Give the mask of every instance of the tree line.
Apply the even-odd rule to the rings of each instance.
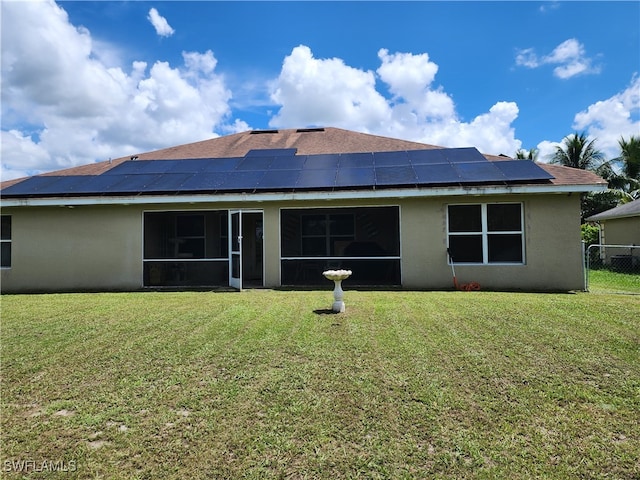
[[[566,137],[549,158],[549,162],[569,167],[592,171],[606,180],[609,188],[605,192],[590,193],[583,196],[582,201],[582,219],[612,208],[620,204],[626,203],[640,198],[640,136],[632,136],[627,140],[623,137],[619,138],[620,155],[607,161],[604,154],[596,147],[596,139],[589,139],[585,132],[577,132]],[[536,148],[528,150],[519,149],[516,153],[515,158],[537,160],[538,152]]]

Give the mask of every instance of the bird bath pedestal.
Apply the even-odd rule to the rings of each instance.
[[[332,308],[333,311],[337,313],[343,313],[345,310],[345,305],[343,299],[343,291],[341,285],[342,280],[348,278],[353,272],[349,270],[328,270],[323,272],[323,275],[328,279],[334,281],[335,286],[333,291],[334,295],[334,302]]]

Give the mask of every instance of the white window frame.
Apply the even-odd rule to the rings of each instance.
[[[449,249],[451,236],[467,236],[474,235],[481,236],[482,240],[482,262],[456,262],[456,259],[448,256],[448,263],[468,265],[488,265],[492,266],[501,265],[526,265],[524,211],[524,206],[523,202],[485,202],[483,203],[464,203],[446,204],[446,211],[447,245]],[[511,262],[489,262],[489,237],[498,235],[520,235],[521,239],[521,246],[522,260]],[[490,232],[488,229],[488,205],[520,205],[520,230],[508,231],[494,231]],[[463,206],[466,205],[481,206],[481,231],[450,232],[449,209],[450,206]]]

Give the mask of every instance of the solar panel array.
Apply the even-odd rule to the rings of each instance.
[[[296,155],[296,149],[251,150],[245,157],[230,158],[166,160],[134,160],[126,161],[99,175],[87,176],[35,176],[3,189],[2,196],[9,197],[67,195],[103,195],[169,193],[209,193],[326,190],[345,189],[361,189],[496,184],[549,181],[553,177],[532,161],[522,160],[489,161],[474,148],[456,148],[407,151],[310,155]]]

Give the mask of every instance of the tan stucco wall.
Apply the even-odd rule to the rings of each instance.
[[[631,217],[601,221],[601,227],[603,234],[603,239],[605,244],[629,245],[640,245],[640,216],[636,217]]]
[[[12,214],[12,268],[1,270],[2,292],[23,291],[127,290],[140,288],[142,279],[142,249],[141,210],[134,207],[81,207],[71,208],[60,207],[3,209],[3,214]]]
[[[455,270],[460,283],[473,281],[488,289],[557,290],[582,289],[583,283],[580,231],[579,194],[565,195],[491,196],[409,199],[330,201],[303,202],[297,201],[242,204],[243,208],[264,211],[264,283],[267,288],[279,286],[280,270],[279,221],[281,208],[400,205],[402,282],[405,289],[449,289],[452,284],[451,266],[447,263],[446,246],[446,205],[450,203],[523,202],[525,219],[526,265],[458,265]],[[142,287],[142,224],[144,211],[194,210],[216,210],[239,207],[231,204],[211,203],[188,205],[130,206],[61,208],[57,207],[20,207],[3,209],[3,214],[11,214],[13,223],[12,268],[1,270],[2,291],[77,290],[134,290]]]
[[[441,198],[429,200],[412,200],[403,203],[401,223],[402,229],[402,257],[403,286],[407,288],[440,288],[452,284],[452,268],[447,262],[446,245],[446,206],[451,203],[522,202],[524,206],[525,244],[525,265],[454,265],[458,283],[478,282],[482,288],[494,289],[553,290],[573,290],[582,289],[584,285],[582,263],[580,228],[580,204],[579,195],[568,195],[537,196],[506,196]]]

